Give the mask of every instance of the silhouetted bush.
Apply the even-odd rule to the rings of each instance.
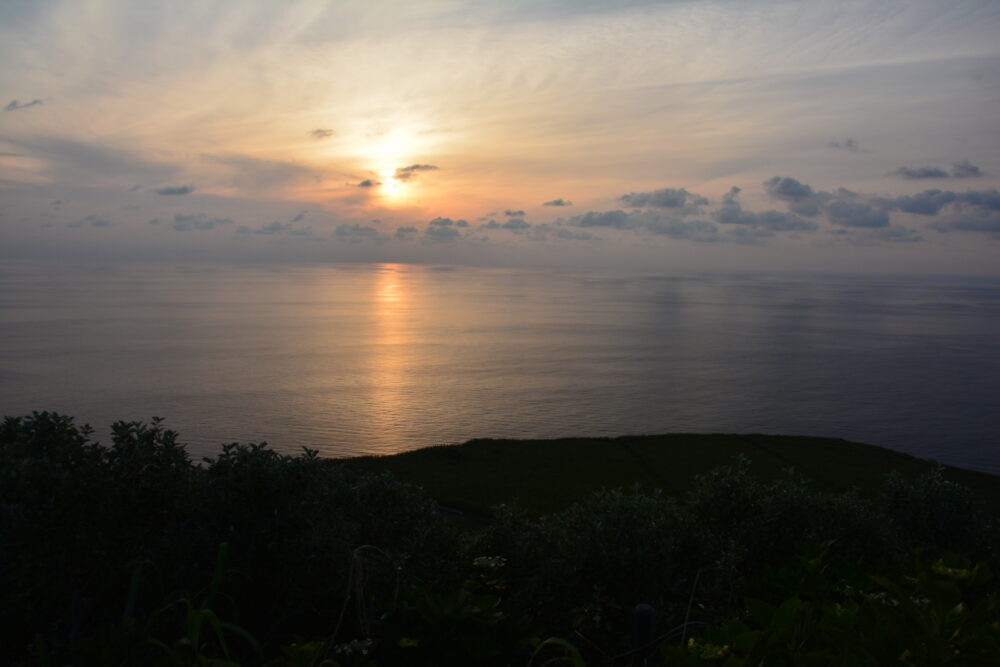
[[[167,599],[194,598],[208,585],[218,544],[230,544],[225,583],[229,596],[217,602],[218,610],[266,642],[292,633],[319,634],[330,632],[348,594],[348,580],[358,545],[373,544],[384,554],[384,577],[369,577],[368,592],[397,586],[400,567],[410,576],[434,582],[441,575],[455,550],[453,528],[437,512],[435,503],[419,490],[386,475],[354,473],[309,451],[300,456],[280,455],[261,445],[229,445],[202,466],[193,465],[174,433],[159,423],[117,422],[112,429],[112,443],[107,448],[90,442],[91,429],[76,427],[70,418],[52,413],[37,413],[25,418],[7,418],[0,427],[0,548],[4,584],[1,617],[4,646],[24,652],[38,632],[55,652],[71,650],[82,638],[116,621],[129,594],[129,581],[137,581],[136,614],[151,618]],[[344,631],[357,633],[352,614]],[[161,613],[156,623],[170,621]]]
[[[924,474],[908,479],[895,472],[889,474],[879,499],[881,511],[887,523],[906,539],[908,546],[958,552],[977,559],[996,557],[991,551],[996,537],[993,519],[970,490],[944,478],[942,467],[938,466]]]
[[[228,444],[218,455],[193,464],[175,434],[159,422],[116,422],[108,447],[93,443],[91,430],[55,413],[36,413],[0,423],[0,644],[14,663],[45,653],[56,664],[145,664],[224,659],[253,664],[284,653],[289,664],[314,664],[336,655],[341,664],[367,664],[353,650],[379,652],[387,663],[435,664],[435,653],[448,650],[482,665],[487,654],[497,654],[496,664],[527,662],[534,636],[565,635],[593,655],[627,651],[631,609],[640,601],[656,606],[660,633],[719,623],[746,612],[747,594],[759,595],[762,575],[792,560],[804,545],[822,544],[829,558],[859,568],[853,575],[842,567],[838,577],[862,577],[912,566],[917,551],[930,558],[947,549],[996,563],[996,533],[992,518],[969,491],[944,479],[940,469],[912,479],[890,476],[879,498],[819,492],[797,476],[762,483],[749,474],[749,460],[739,459],[699,477],[692,492],[680,500],[637,487],[599,492],[558,513],[536,518],[514,507],[499,507],[487,527],[457,531],[422,490],[383,474],[360,473],[307,449],[297,457],[274,452],[264,444]],[[795,609],[831,609],[825,601],[802,598],[793,589],[785,592],[804,603]],[[833,591],[839,581],[823,580],[824,591]],[[943,577],[964,570],[940,566]]]

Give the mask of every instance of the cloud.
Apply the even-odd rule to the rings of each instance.
[[[817,215],[824,200],[829,197],[828,193],[817,193],[808,185],[804,184],[793,178],[776,176],[765,181],[763,185],[766,192],[772,197],[786,202],[794,213],[807,217],[812,217]]]
[[[371,240],[378,240],[382,238],[379,231],[375,228],[370,226],[357,224],[341,224],[334,230],[334,237],[338,240],[356,243]]]
[[[186,195],[192,193],[196,188],[190,185],[185,185],[183,186],[166,186],[153,190],[156,194],[163,195]]]
[[[204,214],[193,214],[189,215],[175,214],[171,225],[172,228],[179,231],[202,230],[210,230],[222,225],[231,224],[233,221],[229,218],[223,218],[209,217]]]
[[[4,108],[4,112],[10,112],[17,111],[41,105],[44,103],[42,99],[35,99],[29,102],[23,104],[15,99],[9,102]]]
[[[522,217],[525,215],[525,211],[519,210],[506,209],[503,214],[508,217]]]
[[[884,243],[914,243],[924,241],[923,235],[912,229],[900,226],[890,226],[882,228],[852,229],[839,228],[830,232],[831,235],[836,237],[838,245],[848,245],[866,247],[878,246]]]
[[[278,221],[274,221],[270,223],[253,230],[254,234],[271,235],[282,234],[288,232],[292,229],[292,223],[282,223]]]
[[[713,212],[712,216],[715,221],[724,224],[732,224],[763,229],[771,232],[782,231],[814,231],[818,228],[818,224],[804,219],[796,215],[774,210],[770,210],[759,213],[743,209],[738,200],[741,189],[734,186],[722,198],[723,206]],[[743,238],[750,238],[750,234],[736,233],[730,229],[728,234]],[[759,234],[753,235],[754,239],[763,238],[768,235]]]
[[[725,232],[727,237],[737,243],[748,244],[757,244],[767,239],[774,238],[777,234],[772,231],[755,227],[750,227],[742,226],[729,229]]]
[[[512,218],[498,225],[498,228],[518,232],[529,229],[533,226],[520,217],[516,218]]]
[[[825,211],[831,223],[841,226],[875,228],[888,227],[890,223],[888,212],[883,209],[875,208],[868,204],[844,201],[834,201],[826,205]]]
[[[543,206],[553,206],[560,207],[571,206],[574,204],[572,202],[561,198],[557,198],[543,203]]]
[[[419,172],[426,171],[439,170],[437,166],[426,164],[413,164],[406,167],[397,168],[394,175],[394,179],[406,181],[414,178]]]
[[[107,219],[92,215],[88,215],[83,219],[71,222],[67,224],[67,227],[74,228],[92,227],[93,228],[101,228],[113,226],[113,223]]]
[[[979,167],[966,160],[954,163],[951,173],[939,167],[921,167],[917,168],[901,167],[893,173],[909,180],[924,179],[967,178],[976,178],[984,175],[980,167]]]
[[[440,217],[436,217],[427,224],[432,227],[443,228],[453,227],[464,228],[469,227],[469,222],[463,219],[453,220],[449,218]]]
[[[940,232],[963,231],[986,232],[993,234],[1000,234],[1000,216],[986,216],[974,217],[964,216],[948,221],[935,221],[928,226]]]
[[[732,224],[750,227],[757,227],[773,231],[816,231],[820,225],[812,221],[806,220],[796,215],[774,210],[770,210],[759,213],[743,209],[739,204],[729,204],[715,211],[712,216],[715,221],[724,224]]]
[[[461,233],[458,228],[467,228],[470,224],[464,219],[454,220],[449,218],[437,217],[430,221],[424,232],[425,238],[434,241],[451,241],[460,237]]]
[[[981,214],[1000,211],[1000,193],[996,188],[986,190],[958,192],[935,189],[926,190],[915,195],[910,195],[893,198],[880,198],[875,201],[888,208],[925,216],[938,216],[945,207],[953,207],[955,211],[972,211]]]
[[[714,242],[718,240],[717,227],[710,222],[698,220],[690,221],[666,218],[655,218],[647,221],[642,227],[653,233],[676,239],[689,240],[699,242]]]
[[[826,145],[831,148],[849,151],[850,152],[859,152],[861,149],[859,144],[854,138],[847,137],[841,141],[839,140],[832,140]]]
[[[615,211],[598,212],[592,211],[582,215],[572,217],[567,222],[569,225],[581,227],[605,227],[619,229],[633,229],[640,225],[635,216],[631,216],[627,213],[621,210],[613,210]]]
[[[425,238],[432,241],[439,242],[448,242],[453,241],[460,237],[461,233],[457,229],[450,227],[426,227],[424,234]]]
[[[972,164],[969,161],[965,160],[954,164],[952,170],[952,176],[955,178],[973,178],[983,176],[983,173],[980,167]]]
[[[584,241],[599,240],[601,238],[589,232],[580,230],[573,230],[562,228],[557,228],[551,233],[556,237],[561,239],[575,241]]]
[[[927,216],[936,216],[946,206],[955,202],[958,195],[954,192],[932,189],[913,195],[909,195],[892,198],[885,198],[876,200],[888,208],[897,209],[903,212]]]
[[[400,240],[412,240],[419,231],[416,227],[409,226],[397,228],[394,234],[394,238]]]
[[[304,210],[294,216],[291,221],[293,223],[301,222],[308,214],[308,210]]]
[[[622,230],[644,231],[665,237],[703,242],[712,242],[718,240],[717,227],[710,222],[701,220],[686,221],[675,215],[667,216],[660,210],[647,210],[627,212],[619,210],[600,212],[593,211],[561,221],[565,225],[574,227],[597,228],[601,227]]]
[[[321,140],[335,135],[335,131],[331,129],[326,129],[318,128],[310,131],[309,136],[316,140]]]
[[[356,187],[367,188],[374,187],[381,184],[379,182],[372,179],[365,179],[356,184]]]
[[[900,167],[893,173],[901,177],[909,180],[947,178],[949,177],[949,173],[942,169],[935,167],[922,167],[916,168],[904,167]]]
[[[619,199],[624,205],[637,208],[644,207],[674,208],[689,213],[699,212],[699,207],[709,203],[709,199],[690,192],[683,188],[665,188],[649,192],[634,192],[621,196]]]

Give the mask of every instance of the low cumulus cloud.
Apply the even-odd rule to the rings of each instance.
[[[372,179],[365,179],[354,185],[361,188],[369,188],[374,187],[381,184],[379,182]]]
[[[900,167],[893,173],[905,179],[911,180],[948,178],[951,175],[943,169],[935,167]]]
[[[558,198],[543,203],[543,206],[549,206],[562,207],[571,206],[574,204],[570,201],[566,200],[562,198]]]
[[[700,207],[709,204],[709,200],[703,196],[689,192],[683,188],[666,188],[649,192],[634,192],[622,195],[619,199],[624,205],[635,208],[643,208],[647,207],[676,209],[680,213],[686,214],[699,213]]]
[[[416,227],[408,226],[397,228],[393,236],[395,239],[407,241],[415,238],[419,231]]]
[[[10,112],[17,111],[41,105],[45,102],[39,98],[26,103],[21,103],[17,100],[13,98],[4,108],[4,112]]]
[[[432,171],[440,169],[437,166],[428,164],[413,164],[406,167],[397,168],[394,175],[394,179],[405,181],[415,178],[420,172]]]
[[[335,135],[335,131],[331,129],[318,128],[310,131],[309,136],[315,140],[320,140],[325,139],[331,137]]]
[[[789,177],[773,177],[763,183],[765,191],[775,198],[785,201],[791,211],[813,217],[823,214],[832,225],[860,230],[868,230],[866,242],[890,241],[895,242],[913,242],[924,240],[920,232],[892,224],[891,213],[898,212],[936,219],[928,227],[942,232],[957,231],[984,232],[993,236],[1000,227],[1000,192],[996,189],[957,191],[929,189],[914,195],[887,197],[865,195],[843,188],[830,192],[813,190],[810,186]],[[739,212],[732,210],[731,203],[716,212],[717,219],[724,215],[738,216]]]
[[[865,247],[870,247],[882,245],[886,243],[915,243],[923,241],[924,237],[917,230],[895,225],[890,227],[871,229],[854,229],[838,228],[830,231],[830,239],[834,245],[843,245]],[[819,245],[830,245],[829,241]]]
[[[954,164],[950,173],[944,169],[937,167],[901,167],[892,173],[908,180],[933,179],[962,178],[976,178],[984,175],[980,167],[966,160]]]
[[[194,192],[196,188],[190,185],[183,185],[181,186],[165,186],[153,190],[154,193],[161,195],[175,196],[180,195],[186,195]]]
[[[739,200],[740,188],[734,186],[722,199],[723,205],[712,213],[712,217],[717,223],[739,225],[746,228],[752,227],[770,231],[769,235],[752,235],[748,232],[736,232],[732,230],[726,232],[735,237],[747,238],[752,237],[757,240],[769,236],[773,236],[775,231],[814,231],[818,228],[818,224],[793,214],[774,210],[765,211],[760,213],[743,209]]]
[[[851,201],[831,201],[825,207],[825,211],[831,223],[848,227],[855,227],[878,228],[889,227],[890,223],[889,216],[886,210],[874,207],[867,203]]]
[[[611,211],[592,211],[560,221],[563,225],[572,227],[595,228],[642,231],[671,238],[703,242],[713,242],[718,240],[717,226],[710,222],[702,220],[684,220],[680,216],[658,210],[640,210],[628,212],[620,210]]]
[[[224,225],[232,224],[233,220],[229,218],[210,217],[204,214],[175,214],[171,223],[171,227],[178,231],[205,230],[211,230]]]
[[[810,186],[790,177],[782,177],[776,176],[765,181],[763,185],[766,192],[773,198],[786,202],[791,210],[796,214],[807,217],[813,217],[819,214],[821,204],[828,198],[827,193],[815,192]]]
[[[600,240],[600,237],[588,231],[567,229],[559,227],[552,231],[553,236],[564,240],[575,241],[591,241]]]
[[[508,217],[522,217],[526,214],[524,210],[520,210],[506,209],[503,214]]]
[[[633,229],[640,226],[637,215],[631,215],[622,210],[604,211],[605,212],[592,211],[571,218],[565,222],[571,226],[588,227],[603,227],[617,229]]]
[[[514,231],[515,233],[530,229],[532,225],[523,219],[518,217],[499,222],[495,219],[491,220],[485,224],[479,226],[479,230],[503,230]]]
[[[429,222],[424,231],[424,237],[428,240],[438,242],[448,242],[456,240],[462,236],[460,229],[469,227],[469,223],[465,219],[454,220],[449,218],[437,217]]]
[[[354,243],[358,243],[366,241],[375,241],[383,239],[379,230],[372,226],[357,224],[341,224],[335,230],[333,234],[334,238],[340,241],[344,241]]]
[[[255,228],[244,226],[238,227],[235,231],[241,237],[245,238],[251,235],[276,236],[303,237],[316,238],[311,227],[299,227],[295,225],[304,220],[308,212],[304,210],[292,217],[289,222],[274,221]]]
[[[966,160],[954,164],[952,170],[952,177],[957,178],[974,178],[984,176],[982,169]]]
[[[656,234],[675,239],[692,241],[704,243],[710,243],[718,241],[718,229],[713,223],[702,220],[685,220],[673,218],[653,218],[645,222],[642,228]]]
[[[840,150],[844,150],[850,152],[858,152],[862,150],[859,144],[854,138],[847,137],[842,140],[833,140],[827,143],[828,147]]]
[[[264,235],[277,235],[287,233],[293,229],[292,223],[282,223],[278,221],[274,221],[272,222],[252,230],[252,233]],[[240,227],[238,231],[248,229],[245,227]]]
[[[105,218],[93,215],[89,215],[84,218],[68,223],[66,227],[73,228],[87,228],[85,227],[98,228],[110,227],[114,224],[109,220]]]

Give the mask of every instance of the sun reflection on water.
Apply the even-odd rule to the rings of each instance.
[[[407,323],[411,309],[404,267],[394,264],[383,264],[378,267],[375,280],[374,326],[371,365],[372,374],[370,396],[371,418],[374,428],[378,433],[377,440],[382,443],[387,453],[399,451],[405,447],[407,439],[404,434],[408,431],[407,416],[410,412],[408,388],[410,384],[408,376],[413,364],[409,357],[407,335]]]

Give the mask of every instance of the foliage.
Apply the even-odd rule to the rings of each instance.
[[[998,597],[987,573],[997,560],[996,524],[972,494],[936,469],[917,477],[890,476],[878,497],[818,491],[796,474],[764,481],[753,476],[745,457],[697,477],[680,499],[637,486],[599,492],[549,516],[535,516],[515,505],[498,507],[488,526],[458,531],[423,491],[383,473],[363,472],[310,450],[291,457],[259,444],[230,444],[196,465],[163,421],[115,423],[109,445],[93,443],[91,430],[55,413],[35,413],[0,423],[0,641],[11,662],[46,664],[263,664],[317,667],[409,664],[554,665],[611,662],[629,655],[632,611],[639,602],[654,605],[661,641],[695,643],[666,649],[674,665],[713,659],[732,665],[760,658],[798,664],[836,658],[832,664],[945,664],[948,660],[969,664],[995,649]],[[958,551],[985,563],[975,566],[945,551]],[[823,546],[794,560],[803,543]]]
[[[88,643],[139,642],[138,635],[162,632],[169,616],[158,612],[169,602],[194,599],[213,579],[211,555],[222,541],[229,545],[227,574],[234,595],[216,600],[211,613],[222,614],[257,637],[266,651],[296,632],[317,637],[329,632],[346,596],[353,551],[360,545],[374,543],[393,558],[392,577],[374,577],[367,588],[371,597],[378,586],[394,585],[396,566],[404,566],[408,576],[433,581],[442,576],[446,554],[454,553],[454,530],[422,491],[383,475],[350,471],[309,451],[299,456],[282,456],[262,445],[226,445],[219,456],[194,466],[174,434],[159,421],[115,423],[109,447],[91,442],[92,430],[75,426],[69,417],[44,412],[5,420],[0,427],[0,518],[1,643],[14,655],[30,653],[32,644],[52,656],[72,656]],[[122,624],[120,607],[126,599],[144,623]],[[345,629],[355,633],[356,616],[348,616]],[[211,617],[195,604],[191,613]]]
[[[912,572],[862,576],[853,568],[842,571],[822,552],[802,558],[797,566],[780,570],[770,577],[794,583],[794,593],[783,586],[757,585],[779,599],[770,601],[746,597],[744,614],[681,645],[663,648],[662,657],[669,665],[700,665],[707,661],[729,666],[766,664],[773,665],[956,665],[993,664],[1000,650],[1000,593],[982,594],[982,587],[990,578],[989,569],[983,563],[973,567],[968,560],[949,554],[932,561],[921,561]],[[785,588],[782,596],[773,595]]]
[[[977,558],[988,558],[996,540],[996,527],[979,500],[966,488],[945,478],[943,467],[937,466],[925,474],[909,479],[895,472],[888,474],[880,499],[884,514],[894,528],[907,536],[911,543],[922,548],[937,548],[958,551]]]

